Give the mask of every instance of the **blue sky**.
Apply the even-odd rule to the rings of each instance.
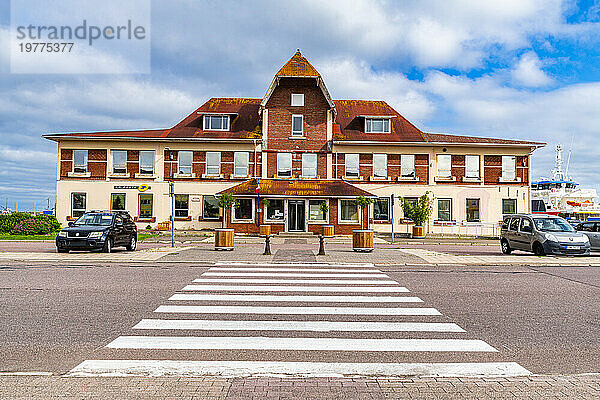
[[[299,48],[322,74],[333,98],[384,99],[424,131],[546,141],[549,145],[534,155],[534,177],[547,176],[554,163],[554,146],[560,142],[568,148],[573,137],[573,156],[570,172],[582,185],[600,188],[597,172],[600,168],[600,1],[517,0],[491,1],[470,0],[442,1],[248,1],[152,1],[152,57],[150,74],[78,75],[10,75],[8,54],[10,10],[7,0],[0,5],[0,206],[9,198],[9,208],[32,209],[34,201],[44,204],[49,196],[54,203],[56,176],[56,144],[40,138],[43,133],[56,132],[157,128],[170,127],[209,98],[231,96],[262,97],[274,73]]]

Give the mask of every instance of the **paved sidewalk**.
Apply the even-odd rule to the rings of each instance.
[[[153,399],[202,399],[211,400],[258,399],[262,400],[277,399],[342,399],[346,400],[371,399],[579,399],[600,399],[600,374],[568,376],[534,376],[511,378],[281,378],[267,377],[227,379],[216,377],[143,378],[139,377],[108,378],[104,377],[84,378],[13,376],[0,376],[0,399]]]

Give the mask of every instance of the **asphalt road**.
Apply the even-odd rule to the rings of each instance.
[[[446,322],[454,322],[466,330],[468,339],[481,339],[501,352],[496,356],[477,355],[472,361],[502,360],[516,362],[533,373],[566,374],[600,372],[600,306],[600,269],[587,267],[551,268],[501,267],[442,267],[420,268],[383,266],[379,269],[421,298],[423,307],[434,307],[442,313]],[[133,265],[92,265],[76,266],[11,264],[0,267],[0,338],[0,371],[47,371],[59,374],[67,372],[84,360],[101,357],[109,352],[104,346],[119,336],[132,334],[131,328],[143,318],[156,318],[153,312],[158,306],[166,304],[167,299],[207,271],[207,267],[181,263],[157,263]],[[360,356],[366,362],[422,362],[437,361],[431,354],[400,355],[388,352]],[[247,352],[246,357],[301,360],[311,358],[310,354],[303,351],[283,354],[277,351],[258,353]],[[192,353],[179,350],[169,352],[168,357],[185,358],[192,354],[200,359],[232,354],[196,350]],[[340,317],[339,321],[388,321],[387,317]],[[137,357],[146,352],[125,350],[121,358]],[[463,355],[452,355],[449,361],[463,361]],[[159,351],[149,354],[154,357],[167,357]],[[345,355],[339,361],[353,361],[351,355]],[[233,314],[228,319],[236,320],[237,315]]]

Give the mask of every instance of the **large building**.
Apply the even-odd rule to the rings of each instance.
[[[403,218],[399,197],[416,198],[429,190],[435,196],[434,211],[428,228],[430,232],[483,232],[484,227],[496,227],[503,213],[528,212],[530,207],[531,153],[544,143],[427,133],[417,128],[384,101],[352,100],[333,100],[320,74],[298,51],[275,75],[263,98],[212,98],[170,129],[50,134],[43,136],[58,143],[57,190],[56,214],[61,222],[72,220],[87,210],[99,209],[128,210],[140,227],[167,221],[172,217],[168,182],[174,182],[176,229],[209,229],[222,226],[215,195],[226,192],[234,194],[239,200],[227,222],[239,232],[256,233],[260,224],[271,224],[272,232],[293,231],[320,232],[323,224],[334,224],[336,234],[348,234],[365,223],[379,232],[406,232],[411,222]],[[361,214],[353,201],[359,195],[377,197],[370,208]],[[330,207],[326,213],[320,205],[323,201]]]

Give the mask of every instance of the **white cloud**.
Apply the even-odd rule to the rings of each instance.
[[[542,63],[535,52],[528,52],[523,54],[512,71],[512,77],[515,83],[522,86],[529,87],[542,87],[550,84],[554,81],[542,70]]]

